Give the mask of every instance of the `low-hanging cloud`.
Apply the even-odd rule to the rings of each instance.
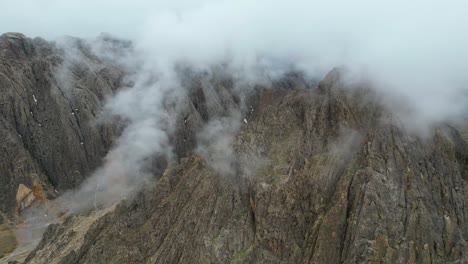
[[[134,40],[137,47],[145,52],[145,56],[160,68],[170,69],[175,61],[185,60],[195,66],[205,68],[215,63],[227,61],[246,78],[256,74],[253,70],[260,65],[280,72],[292,65],[310,74],[322,76],[333,67],[344,65],[359,73],[363,72],[382,90],[391,94],[410,98],[408,104],[426,120],[439,120],[466,110],[468,55],[468,20],[466,13],[468,2],[455,0],[377,1],[366,0],[350,1],[335,0],[327,1],[281,0],[265,1],[230,0],[218,1],[201,0],[151,1],[147,0],[125,1],[102,0],[98,1],[19,0],[1,4],[5,15],[0,20],[0,31],[23,31],[28,34],[53,38],[60,34],[76,35],[80,37],[92,37],[103,31]]]
[[[346,66],[355,74],[364,74],[378,88],[389,96],[405,97],[413,110],[419,114],[419,118],[436,121],[459,114],[467,104],[466,95],[460,96],[467,88],[468,78],[465,73],[468,68],[468,38],[464,33],[468,28],[468,21],[463,11],[468,5],[459,1],[393,1],[388,3],[371,1],[329,1],[322,3],[307,1],[222,1],[218,3],[206,3],[196,8],[181,13],[163,12],[148,19],[140,45],[151,49],[154,58],[165,64],[182,59],[200,68],[227,60],[235,70],[240,70],[246,79],[260,65],[267,68],[286,71],[293,65],[311,75],[322,76],[335,66]]]
[[[115,96],[107,98],[103,110],[99,116],[97,122],[115,122],[117,117],[118,122],[123,123],[125,127],[120,137],[104,159],[103,165],[87,178],[79,188],[67,192],[57,199],[57,204],[76,212],[86,211],[93,208],[110,205],[120,200],[128,195],[152,176],[151,165],[155,159],[160,158],[169,161],[173,160],[169,137],[175,128],[175,122],[179,106],[178,102],[184,98],[184,93],[179,84],[178,79],[170,73],[159,75],[150,62],[142,61],[142,57],[134,58],[124,61],[120,56],[127,57],[125,50],[117,49],[117,53],[102,52],[103,47],[109,46],[105,39],[99,39],[86,43],[86,48],[102,59],[119,65],[128,71],[124,81],[124,86]],[[57,69],[55,78],[63,81],[63,72],[68,70],[72,64],[77,61],[82,62],[86,60],[85,55],[73,45],[69,43],[60,43],[56,47],[69,50],[63,57],[63,62]],[[133,56],[138,54],[129,51]]]
[[[262,81],[261,74],[265,72],[274,77],[293,69],[300,70],[312,77],[322,77],[335,66],[345,66],[356,76],[362,75],[387,97],[391,106],[404,99],[406,108],[413,112],[421,126],[455,116],[462,116],[467,114],[468,54],[468,28],[467,3],[453,0],[413,1],[378,1],[364,0],[350,1],[334,0],[328,1],[280,0],[170,1],[96,1],[21,0],[2,4],[5,16],[0,17],[0,31],[21,31],[29,35],[52,39],[65,34],[88,38],[103,31],[132,40],[132,54],[106,54],[97,41],[91,47],[102,57],[118,63],[128,69],[131,86],[125,87],[118,95],[107,102],[104,113],[124,118],[129,123],[117,145],[109,154],[104,166],[84,185],[83,190],[99,189],[100,182],[125,182],[130,174],[142,174],[143,161],[156,154],[170,155],[169,136],[177,111],[169,106],[177,108],[185,93],[179,82],[176,65],[187,65],[198,71],[209,71],[213,65],[226,64],[235,79],[251,83]],[[229,154],[226,158],[213,163],[220,165],[220,170],[232,171]],[[233,138],[219,137],[219,145],[232,144]],[[214,128],[222,132],[225,128],[211,122],[206,129]],[[126,177],[119,181],[117,171],[123,171]],[[238,126],[232,125],[227,127],[237,130]],[[197,149],[202,155],[206,149]],[[17,17],[19,12],[26,15]]]

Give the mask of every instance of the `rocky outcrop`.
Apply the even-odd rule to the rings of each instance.
[[[65,253],[54,250],[60,242],[72,240],[80,220],[72,217],[62,225],[50,227],[39,246],[28,257],[25,263],[451,263],[462,263],[468,261],[468,207],[468,169],[468,146],[451,126],[440,125],[430,136],[423,138],[410,134],[368,89],[360,87],[343,87],[339,71],[333,71],[315,88],[297,78],[288,78],[273,84],[275,89],[258,88],[256,93],[245,99],[247,107],[242,111],[240,129],[234,138],[234,173],[225,176],[214,170],[206,156],[196,153],[196,142],[186,147],[180,142],[178,148],[179,162],[170,166],[132,199],[121,202],[116,208],[96,217],[95,212],[86,218],[96,220],[78,235],[84,240]],[[187,111],[181,115],[174,140],[197,142],[193,131],[199,131],[213,115],[237,105],[235,96],[220,96],[228,85],[219,82],[193,90]]]
[[[122,74],[121,70],[90,55],[85,46],[78,40],[74,40],[74,46],[65,47],[47,42],[40,38],[30,39],[19,33],[7,33],[0,36],[0,210],[7,213],[13,212],[16,206],[15,197],[21,185],[33,190],[42,190],[47,197],[54,197],[56,193],[76,186],[101,163],[101,159],[109,149],[117,132],[114,126],[94,124],[105,97],[114,93],[120,84]],[[73,60],[67,55],[70,50],[75,50]]]
[[[0,260],[7,254],[14,250],[17,245],[17,240],[14,233],[14,229],[13,224],[9,221],[7,216],[4,214],[0,212]]]

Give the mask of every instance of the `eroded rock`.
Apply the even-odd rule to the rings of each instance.
[[[285,89],[261,89],[247,101],[253,110],[250,114],[243,112],[248,119],[235,136],[234,150],[241,167],[243,158],[252,162],[267,160],[253,170],[239,170],[229,177],[218,174],[204,157],[193,151],[193,147],[179,148],[180,162],[169,166],[162,175],[156,177],[133,199],[121,202],[113,211],[95,219],[88,227],[82,243],[66,256],[37,254],[56,247],[72,225],[66,224],[50,229],[36,250],[28,258],[27,263],[307,263],[435,263],[465,262],[468,255],[467,190],[465,158],[468,152],[467,144],[449,127],[442,125],[426,138],[411,135],[368,89],[345,87],[340,80],[340,71],[333,71],[316,88],[304,87],[303,82],[288,80],[277,84]],[[207,97],[203,91],[198,91],[192,104],[181,119],[179,135],[190,136],[222,108],[205,106]]]

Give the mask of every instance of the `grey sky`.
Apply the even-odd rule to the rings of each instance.
[[[1,0],[0,32],[6,32],[10,31],[21,32],[31,37],[38,36],[49,38],[53,38],[64,35],[70,35],[82,37],[92,37],[97,35],[102,32],[108,32],[116,35],[130,37],[136,36],[145,20],[153,13],[164,11],[178,12],[199,5],[196,1],[185,0],[165,1],[158,0],[154,1],[148,0],[17,0],[13,1],[7,0]]]

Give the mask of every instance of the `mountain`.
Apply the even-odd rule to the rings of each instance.
[[[4,213],[6,218],[17,218],[16,212],[21,211],[36,201],[52,199],[60,192],[75,187],[81,183],[87,175],[98,167],[119,132],[117,126],[105,124],[92,125],[102,106],[105,96],[113,94],[120,85],[123,73],[120,69],[106,65],[83,52],[82,61],[74,61],[67,59],[66,51],[60,48],[54,43],[49,43],[40,38],[30,39],[19,33],[7,33],[0,36],[0,177],[0,212]],[[3,237],[10,241],[11,233],[9,225],[1,224],[7,230],[5,236],[0,235],[0,244],[3,244]],[[81,44],[79,40],[75,40],[78,49]],[[69,62],[66,67],[62,67],[65,60]],[[4,254],[4,250],[0,247],[0,256]],[[61,71],[56,70],[60,66]]]
[[[461,263],[468,261],[468,194],[468,146],[457,129],[449,124],[439,124],[425,137],[410,133],[377,94],[364,84],[350,84],[344,81],[345,69],[334,69],[319,83],[309,80],[299,73],[292,72],[266,85],[260,85],[239,94],[230,75],[189,74],[186,79],[187,99],[177,116],[170,138],[175,158],[169,162],[156,162],[152,176],[140,190],[113,206],[67,215],[65,221],[49,225],[37,247],[25,258],[24,263]],[[26,195],[39,185],[46,201],[55,198],[54,188],[60,191],[75,187],[99,165],[121,131],[120,125],[92,125],[107,95],[112,95],[122,86],[124,71],[92,55],[84,46],[81,51],[87,61],[70,68],[69,98],[64,91],[54,69],[66,55],[52,43],[11,33],[2,36],[1,110],[3,142],[1,174],[3,185],[2,211],[11,212],[15,204],[17,189],[23,183]]]
[[[100,165],[102,157],[106,154],[116,135],[116,129],[109,125],[93,126],[92,123],[102,106],[102,101],[106,95],[113,94],[120,84],[122,76],[122,71],[104,64],[91,57],[83,56],[85,63],[71,64],[58,74],[56,68],[60,66],[66,55],[54,45],[39,38],[30,39],[19,33],[8,33],[0,36],[0,107],[1,159],[0,210],[6,212],[14,210],[17,205],[15,199],[20,183],[31,189],[40,189],[49,197],[55,197],[54,188],[59,191],[75,187],[83,181],[84,177]],[[76,46],[80,45],[78,40]]]

